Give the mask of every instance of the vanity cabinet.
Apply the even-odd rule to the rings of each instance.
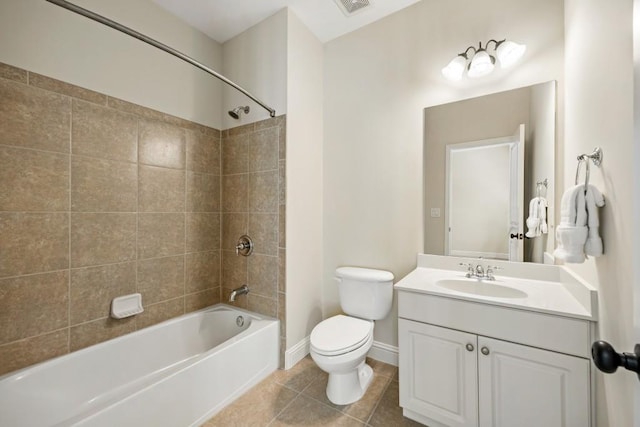
[[[502,426],[589,427],[593,419],[591,399],[591,366],[588,350],[592,331],[590,322],[581,320],[423,294],[399,291],[399,315],[400,404],[405,416],[432,427],[487,427]]]

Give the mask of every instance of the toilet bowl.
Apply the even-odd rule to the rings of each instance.
[[[326,392],[329,399],[333,404],[344,405],[353,403],[362,397],[372,379],[372,368],[365,363],[366,356],[373,343],[373,321],[364,320],[342,315],[337,315],[322,322],[314,328],[310,337],[311,345],[310,354],[318,367],[329,374]]]
[[[341,267],[336,270],[336,278],[339,284],[341,306],[347,315],[337,315],[320,322],[313,330],[310,336],[310,354],[318,367],[329,374],[326,392],[328,398],[333,404],[344,405],[358,401],[365,393],[373,377],[373,369],[364,362],[373,342],[374,321],[386,317],[391,307],[393,292],[393,276],[390,272],[356,267]]]

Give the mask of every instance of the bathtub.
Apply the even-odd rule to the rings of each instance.
[[[222,304],[218,304],[88,348],[0,377],[0,427],[126,426],[183,427],[200,425],[235,398],[277,369],[279,356],[279,326],[277,320]]]

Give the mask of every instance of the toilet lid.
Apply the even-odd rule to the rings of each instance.
[[[337,355],[346,353],[363,345],[372,334],[374,323],[370,321],[342,315],[337,315],[321,322],[313,329],[310,338],[311,346],[318,354],[327,355]]]

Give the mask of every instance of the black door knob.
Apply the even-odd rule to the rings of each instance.
[[[640,380],[640,344],[636,344],[634,348],[634,353],[617,353],[611,345],[605,341],[597,341],[592,344],[592,357],[598,369],[606,373],[612,373],[616,371],[619,366],[637,373]]]

